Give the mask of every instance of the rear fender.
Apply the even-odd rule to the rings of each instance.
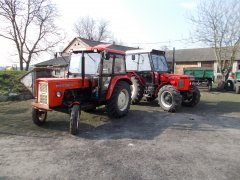
[[[132,74],[130,75],[132,76],[136,76],[137,77],[139,81],[142,86],[146,86],[145,85],[143,78],[136,73],[137,72],[132,71],[128,73]]]
[[[106,98],[106,100],[109,100],[110,99],[116,84],[120,81],[124,81],[128,83],[129,85],[133,85],[132,84],[130,77],[127,75],[122,75],[120,76],[121,75],[112,77],[111,82],[109,86]]]

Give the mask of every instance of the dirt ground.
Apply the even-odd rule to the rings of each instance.
[[[161,110],[156,102],[149,103],[143,102],[139,105],[132,106],[128,116],[117,120],[112,120],[108,118],[103,108],[98,109],[94,114],[82,113],[79,136],[68,135],[68,115],[55,112],[49,114],[47,123],[42,127],[35,126],[31,121],[31,114],[30,101],[0,103],[0,179],[115,179],[157,179],[192,179],[240,179],[240,95],[232,93],[202,92],[201,102],[195,108],[183,108],[177,113],[168,113]]]

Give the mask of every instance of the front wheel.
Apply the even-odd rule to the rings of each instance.
[[[171,112],[175,112],[180,108],[182,100],[182,96],[181,95],[177,89],[171,85],[165,85],[159,90],[158,95],[158,101],[161,108],[166,111]]]
[[[78,132],[78,123],[80,119],[80,113],[81,113],[80,109],[80,105],[76,105],[78,104],[74,105],[73,106],[71,110],[70,119],[70,132],[72,135],[76,135]]]
[[[200,100],[200,95],[201,97],[199,89],[195,86],[192,86],[192,90],[193,89],[190,96],[187,96],[183,97],[183,101],[182,104],[183,106],[192,107],[198,104]]]
[[[35,124],[39,126],[43,126],[41,125],[45,124],[47,116],[47,111],[42,111],[38,109],[34,108],[32,108],[32,120],[34,123]]]
[[[131,95],[130,86],[127,82],[121,81],[116,84],[111,97],[108,101],[106,105],[107,110],[110,117],[117,118],[119,118],[126,115],[128,113],[130,106]]]

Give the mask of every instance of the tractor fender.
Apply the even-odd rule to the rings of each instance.
[[[74,105],[81,105],[80,101],[73,101],[70,106],[71,107]]]
[[[106,98],[106,100],[109,100],[110,99],[116,84],[120,81],[124,81],[128,83],[129,85],[133,85],[132,84],[131,80],[128,75],[122,75],[120,76],[116,76],[112,77],[108,90]]]
[[[142,86],[146,86],[145,85],[143,78],[135,72],[133,71],[129,72],[131,75],[132,76],[138,77],[137,78]]]

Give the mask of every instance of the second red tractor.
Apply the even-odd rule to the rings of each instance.
[[[128,73],[131,78],[133,85],[131,86],[132,94],[132,104],[137,104],[144,96],[147,101],[151,101],[157,98],[160,106],[163,110],[170,112],[175,112],[181,105],[186,106],[194,106],[198,104],[200,100],[200,92],[194,84],[194,77],[190,75],[171,74],[169,70],[164,51],[154,50],[144,50],[140,49],[138,50],[134,50],[126,51],[126,61],[127,69]]]

